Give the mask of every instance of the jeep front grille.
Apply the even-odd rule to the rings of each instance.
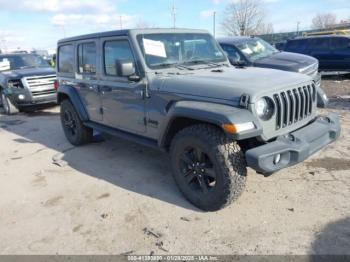
[[[306,86],[300,87],[278,93],[273,96],[276,107],[276,130],[289,126],[310,116],[313,112],[314,104],[316,100],[316,89],[314,85],[308,85]]]
[[[56,76],[54,75],[46,75],[44,76],[38,76],[28,77],[24,78],[24,82],[28,88],[31,92],[33,96],[39,96],[51,94],[55,93],[56,91],[54,87],[54,81],[56,80]]]

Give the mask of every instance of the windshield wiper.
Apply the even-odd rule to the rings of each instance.
[[[201,60],[197,59],[199,60],[190,60],[183,63],[184,64],[201,64],[208,65],[212,66],[219,67],[223,66],[223,64],[216,63],[208,60]]]
[[[154,64],[151,66],[156,67],[163,68],[170,67],[174,67],[182,70],[185,69],[189,70],[193,70],[195,69],[186,66],[182,64],[174,63],[160,63],[158,64]]]
[[[32,68],[36,68],[36,66],[22,66],[18,68],[21,69],[25,69]]]

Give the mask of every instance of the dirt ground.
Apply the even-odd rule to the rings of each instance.
[[[170,172],[168,159],[166,155],[132,143],[113,138],[105,141],[75,148],[68,143],[62,131],[57,108],[30,114],[23,113],[11,117],[0,115],[0,254],[151,254],[257,254],[350,254],[350,102],[347,97],[350,93],[350,79],[326,79],[323,83],[325,90],[333,99],[329,111],[337,112],[340,116],[343,130],[340,139],[303,163],[266,178],[250,170],[246,190],[238,201],[226,209],[213,213],[205,213],[190,205],[182,196],[175,185]]]

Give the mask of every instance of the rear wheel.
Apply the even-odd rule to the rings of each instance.
[[[206,211],[215,211],[223,208],[228,205],[239,197],[245,188],[247,170],[244,155],[236,142],[229,139],[226,136],[221,130],[213,126],[200,124],[188,127],[179,132],[172,141],[171,154],[172,169],[175,180],[184,196],[192,203],[199,208]]]
[[[19,111],[18,109],[4,93],[0,91],[2,107],[3,107],[5,114],[10,115],[18,113]]]
[[[67,139],[72,144],[77,146],[82,145],[88,143],[92,141],[93,131],[92,129],[85,126],[84,125],[74,107],[68,99],[61,102],[61,109],[60,113],[62,126]]]

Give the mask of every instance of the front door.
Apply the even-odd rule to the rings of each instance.
[[[97,56],[98,58],[97,50],[98,40],[87,40],[89,41],[79,42],[76,47],[77,59],[77,67],[75,79],[76,79],[76,86],[82,100],[88,113],[90,120],[95,122],[102,123],[101,96],[99,89],[98,83],[97,68]]]
[[[315,38],[310,38],[308,41],[308,53],[309,55],[314,57],[319,60],[319,68],[322,70],[329,70],[333,69],[332,66],[331,59],[332,61],[332,56],[330,46],[330,38],[328,37],[319,37]]]
[[[141,134],[146,132],[145,115],[145,102],[144,95],[145,85],[143,81],[130,81],[128,77],[123,77],[118,66],[118,61],[133,61],[136,66],[134,53],[128,39],[124,37],[102,38],[100,43],[102,52],[102,74],[99,88],[101,92],[103,115],[103,123],[108,126],[123,130]],[[136,67],[136,75],[138,71]]]

